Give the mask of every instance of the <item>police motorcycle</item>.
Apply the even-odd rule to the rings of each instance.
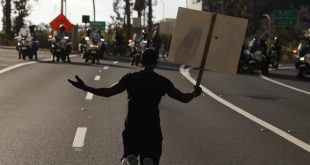
[[[104,53],[105,49],[105,40],[99,36],[95,35],[97,34],[95,33],[92,35],[84,37],[83,41],[81,43],[80,48],[80,52],[81,52],[85,62],[88,62],[91,58],[93,64],[96,60],[98,64],[99,62],[99,58],[103,58]]]
[[[33,59],[33,55],[35,55],[35,60],[37,60],[37,53],[39,42],[34,40],[33,36],[24,28],[21,28],[19,34],[15,36],[16,41],[17,39],[17,44],[16,49],[18,52],[18,56],[19,60],[21,57],[24,61],[25,60],[27,56],[31,61]]]
[[[273,68],[278,69],[279,62],[281,53],[281,49],[282,49],[277,37],[276,38],[275,36],[274,41],[271,46],[267,54],[267,65],[272,67]]]
[[[310,38],[308,38],[300,42],[298,48],[294,53],[295,62],[295,66],[298,71],[297,77],[305,78],[309,78],[310,76]]]
[[[131,40],[129,40],[129,44],[128,45],[131,49],[130,56],[132,56],[131,66],[132,65],[138,66],[139,63],[141,58],[142,53],[148,48],[148,41],[144,39],[142,39],[142,40],[138,42],[134,42]]]
[[[70,62],[69,54],[70,54],[72,47],[71,48],[71,43],[69,39],[69,36],[65,35],[64,35],[60,37],[55,37],[51,39],[51,45],[50,50],[53,55],[53,62],[55,57],[56,57],[56,60],[58,63],[60,58],[64,63],[66,60],[66,58],[67,56],[68,58],[67,61]],[[49,37],[51,37],[50,35]]]
[[[264,52],[264,48],[259,45],[261,44],[254,39],[248,44],[250,45],[246,48],[242,50],[241,56],[239,62],[238,72],[245,72],[254,73],[256,69],[257,70],[262,70],[260,71],[264,74],[267,74],[268,72],[268,66],[266,63],[266,55]]]

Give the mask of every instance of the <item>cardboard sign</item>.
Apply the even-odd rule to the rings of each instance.
[[[176,25],[171,44],[168,60],[172,62],[189,65],[195,67],[200,67],[205,48],[211,21],[212,13],[182,8],[179,8]],[[237,67],[241,52],[241,50],[247,25],[247,20],[223,15],[217,14],[211,40],[209,51],[207,54],[207,60],[204,68],[218,72],[227,73],[236,73]]]
[[[59,15],[51,22],[50,23],[51,28],[56,31],[59,31],[59,27],[62,23],[65,27],[65,31],[67,32],[71,30],[73,26],[69,20],[62,14]]]

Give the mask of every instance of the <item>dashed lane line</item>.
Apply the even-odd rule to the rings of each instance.
[[[94,95],[92,93],[88,92],[87,93],[85,99],[90,101],[91,100],[92,100]]]
[[[94,80],[97,81],[98,81],[102,78],[100,77],[102,76],[99,75],[95,76]]]
[[[76,148],[83,147],[84,145],[85,138],[86,136],[87,128],[85,127],[78,127],[76,132],[72,146],[72,147]]]
[[[118,61],[114,61],[113,64],[115,64],[120,63]]]
[[[295,137],[276,127],[251,114],[240,108],[229,102],[218,96],[214,93],[205,87],[201,85],[200,86],[205,93],[211,97],[224,105],[228,107],[232,110],[249,119],[265,128],[266,128],[271,131],[278,135],[294,144],[307,151],[310,152],[310,145],[300,140]],[[182,65],[180,68],[180,73],[186,78],[193,84],[195,85],[196,84],[196,80],[195,80],[190,76],[189,71],[192,68],[185,69],[185,65]]]
[[[109,66],[106,66],[102,68],[105,70],[109,69]]]
[[[299,89],[295,87],[291,86],[285,84],[271,79],[261,74],[260,73],[260,77],[265,80],[279,85],[285,87],[296,91],[299,92],[309,95],[310,95],[310,92],[305,90]]]

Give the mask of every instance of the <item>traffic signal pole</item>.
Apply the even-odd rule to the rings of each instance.
[[[61,14],[63,14],[63,7],[64,9],[63,2],[64,0],[61,0]]]

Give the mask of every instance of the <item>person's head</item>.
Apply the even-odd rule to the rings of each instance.
[[[92,29],[91,28],[87,28],[86,32],[88,36],[89,35],[92,33]]]
[[[280,42],[279,41],[278,37],[274,37],[274,42],[276,43]]]
[[[155,67],[157,63],[157,54],[155,50],[153,49],[147,49],[142,53],[141,58],[141,64],[146,67],[152,66],[150,67]]]
[[[65,27],[62,23],[59,27],[60,32],[65,32]]]
[[[31,33],[35,31],[35,25],[31,25],[30,24],[29,29]]]
[[[159,35],[159,34],[158,30],[155,30],[153,34],[154,36]]]

